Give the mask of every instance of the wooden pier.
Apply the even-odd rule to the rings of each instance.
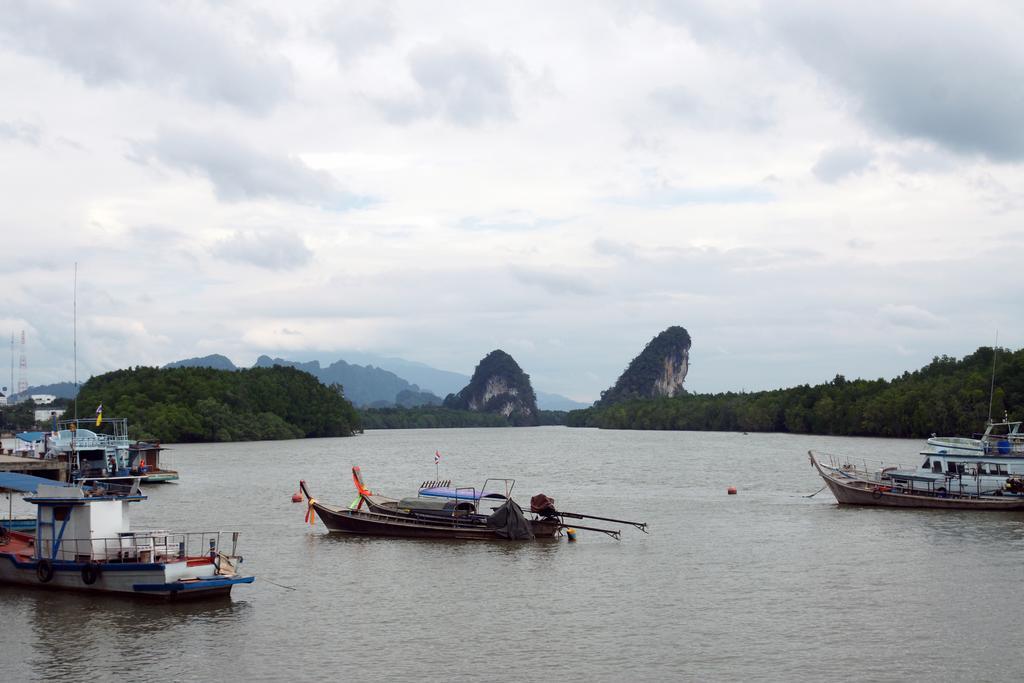
[[[0,472],[16,472],[38,476],[64,482],[68,481],[68,463],[54,459],[41,459],[11,455],[0,454]]]

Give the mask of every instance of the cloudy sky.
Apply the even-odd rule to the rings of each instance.
[[[467,374],[495,347],[511,353],[541,390],[592,401],[657,332],[677,323],[693,335],[691,391],[756,390],[847,377],[892,377],[942,354],[961,356],[984,344],[1020,348],[1024,332],[1020,259],[1024,245],[1024,8],[1012,2],[617,2],[455,3],[62,2],[7,0],[0,19],[0,186],[3,274],[0,332],[26,332],[29,384],[73,379],[74,263],[78,262],[77,376],[219,352],[246,366],[261,353],[334,361],[350,349],[392,355]]]

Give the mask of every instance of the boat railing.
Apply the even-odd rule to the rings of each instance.
[[[103,427],[105,431],[100,433],[110,436],[115,439],[128,439],[128,433],[127,418],[103,418],[98,426],[94,418],[70,418],[72,419],[59,420],[57,424],[58,430],[68,430],[72,431],[85,430],[92,430]]]
[[[983,442],[978,438],[933,436],[927,439],[927,444],[939,446],[946,445],[957,447],[983,448]]]
[[[874,485],[884,491],[888,490],[919,495],[948,496],[946,495],[967,496],[1016,495],[1006,492],[1001,484],[983,483],[982,477],[966,477],[944,473],[937,473],[935,478],[918,477],[916,470],[889,462],[864,459],[854,459],[814,451],[815,460],[823,467],[831,470],[837,478],[845,478],[860,485]],[[900,477],[901,472],[906,476]]]
[[[138,478],[126,478],[122,481],[113,481],[107,478],[103,477],[95,479],[90,479],[82,473],[79,473],[81,479],[85,482],[84,487],[86,496],[113,496],[117,497],[135,495],[139,494],[137,485]]]
[[[214,559],[219,555],[236,558],[239,533],[234,531],[210,531],[178,533],[157,530],[124,532],[113,537],[74,539],[65,538],[57,540],[55,553],[53,539],[42,539],[36,541],[37,557],[42,558],[77,562],[134,563],[172,562],[205,557]]]
[[[860,478],[870,478],[874,480],[880,480],[884,472],[895,469],[902,470],[912,469],[904,464],[891,461],[877,460],[862,458],[852,458],[848,456],[841,456],[815,451],[814,454],[817,461],[823,466],[857,475]]]
[[[969,455],[1004,457],[1024,457],[1024,440],[1017,437],[1011,439],[988,437],[984,439],[972,439],[964,437],[930,437],[926,443],[931,450],[922,451],[925,453],[943,455],[959,455],[955,452],[951,453],[944,452],[948,449],[955,451],[960,450],[970,451]]]
[[[1024,456],[1024,441],[1018,437],[1011,439],[1002,437],[995,439],[991,439],[986,440],[984,449],[985,455],[996,456]]]

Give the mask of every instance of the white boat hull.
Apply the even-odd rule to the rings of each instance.
[[[235,584],[253,582],[253,577],[226,576],[216,575],[213,564],[190,566],[187,561],[168,563],[89,563],[61,561],[51,562],[52,576],[44,581],[49,572],[40,569],[38,560],[25,560],[10,553],[0,553],[0,582],[35,586],[46,589],[65,589],[106,593],[115,593],[179,599],[228,595]],[[89,572],[87,565],[97,569],[94,581],[88,584]]]

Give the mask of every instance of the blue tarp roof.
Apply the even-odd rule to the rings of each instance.
[[[0,472],[0,491],[13,491],[33,493],[37,492],[39,486],[43,484],[54,486],[71,486],[57,481],[36,476],[12,472]]]
[[[31,432],[23,432],[15,435],[17,439],[28,442],[33,442],[42,441],[46,433],[39,431],[33,431]]]
[[[494,491],[479,492],[469,487],[433,487],[431,488],[424,488],[419,490],[419,495],[428,496],[441,497],[460,500],[478,500],[482,497],[496,498],[505,499],[504,495]]]

